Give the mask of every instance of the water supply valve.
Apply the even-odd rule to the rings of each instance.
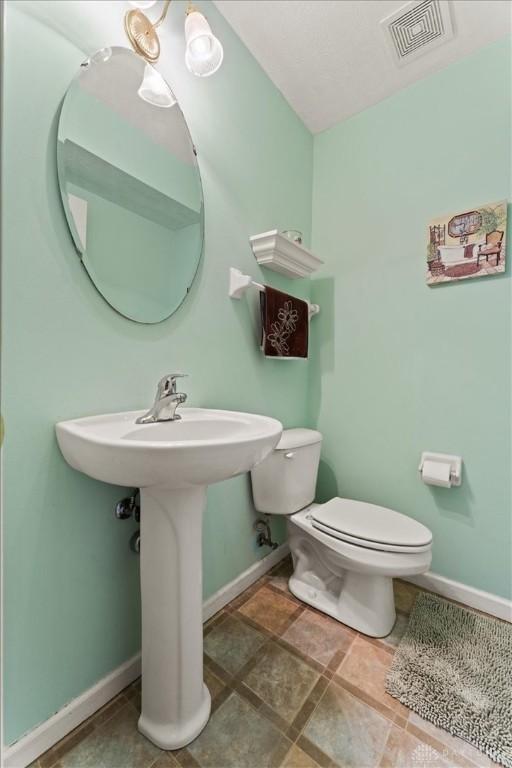
[[[121,499],[116,505],[114,511],[114,515],[117,520],[124,520],[133,517],[136,522],[140,522],[140,504],[138,501],[139,489],[135,489],[131,496]]]
[[[257,538],[257,545],[260,547],[265,546],[269,546],[273,550],[278,547],[278,543],[273,541],[272,540],[270,525],[267,520],[260,519],[255,522],[254,527],[258,535]]]

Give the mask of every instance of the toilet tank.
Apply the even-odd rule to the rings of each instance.
[[[293,514],[314,501],[317,476],[320,457],[322,436],[318,431],[302,428],[283,430],[280,442],[267,458],[252,470],[251,475],[254,504],[258,512],[283,515]]]

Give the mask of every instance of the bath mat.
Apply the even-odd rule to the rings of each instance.
[[[390,694],[425,719],[468,742],[502,765],[512,768],[512,624],[479,615],[431,594],[420,594],[415,603],[408,627],[397,649],[388,675],[386,688]]]

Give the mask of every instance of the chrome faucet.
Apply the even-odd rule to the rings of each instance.
[[[155,399],[153,406],[146,414],[136,419],[136,423],[143,424],[180,420],[181,416],[175,412],[178,406],[186,401],[188,395],[176,392],[176,380],[187,375],[180,373],[165,375],[159,382]]]

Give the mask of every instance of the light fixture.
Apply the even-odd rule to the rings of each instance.
[[[141,85],[138,90],[138,95],[145,101],[154,106],[162,108],[169,108],[175,105],[176,101],[168,85],[158,71],[149,64],[145,64],[144,75]]]
[[[185,23],[185,32],[186,48],[185,59],[186,65],[190,72],[197,76],[203,77],[212,75],[219,69],[223,60],[223,48],[219,40],[214,36],[206,18],[192,6],[187,12]]]
[[[104,47],[91,56],[90,61],[93,63],[104,63],[108,61],[111,57],[112,51],[111,47]]]
[[[218,70],[223,60],[223,48],[218,39],[214,36],[206,18],[189,1],[185,23],[185,31],[186,47],[185,60],[188,70],[195,75],[203,77],[211,75]],[[125,14],[125,30],[132,46],[136,52],[150,62],[156,62],[160,54],[160,43],[156,29],[164,20],[167,14],[171,0],[164,0],[164,5],[161,15],[154,23],[142,12],[141,8],[147,8],[154,4],[154,0],[130,0],[130,3],[137,7]]]

